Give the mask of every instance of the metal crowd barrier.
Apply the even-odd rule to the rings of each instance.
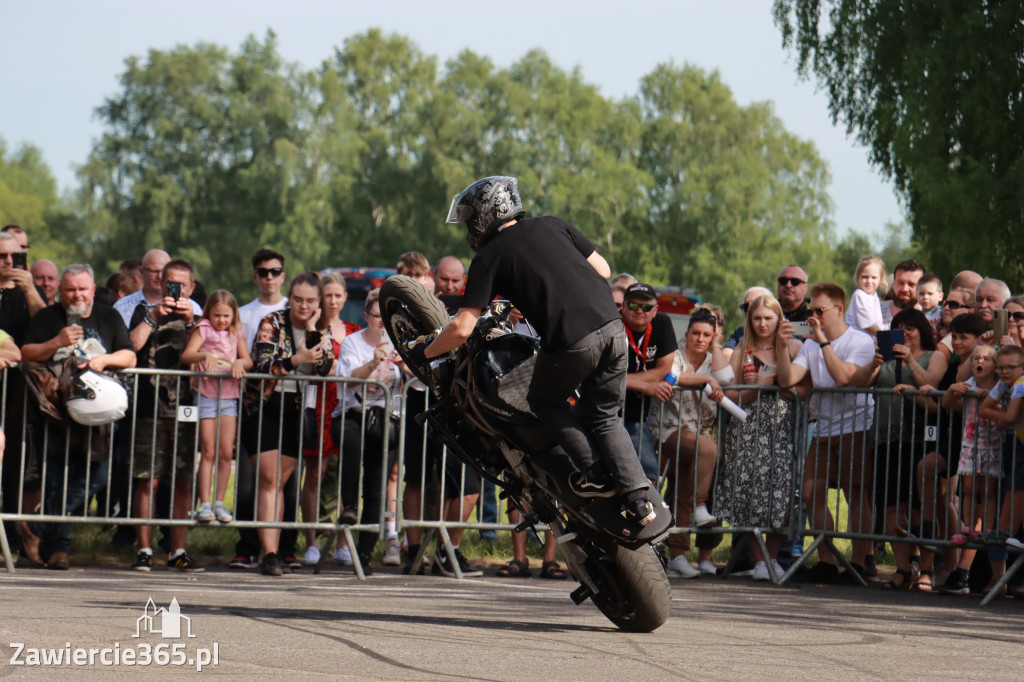
[[[764,533],[786,536],[799,546],[811,543],[782,576],[768,563],[773,583],[790,580],[811,552],[823,545],[831,550],[837,563],[849,569],[849,561],[835,542],[891,543],[894,548],[918,544],[927,551],[958,546],[951,541],[963,515],[955,474],[960,453],[947,453],[947,467],[935,467],[933,444],[950,442],[955,422],[945,410],[927,413],[903,409],[918,393],[900,399],[887,389],[813,389],[805,399],[771,386],[731,386],[727,390],[755,391],[745,431],[760,434],[752,441],[742,441],[738,421],[719,408],[691,432],[696,445],[689,449],[658,427],[651,432],[659,455],[659,485],[678,518],[669,544],[697,534],[698,546],[719,544],[724,535],[743,534],[743,543],[754,541],[764,556],[769,555]],[[405,406],[417,397],[411,381],[402,389],[398,423],[385,420],[380,459],[398,466],[382,466],[377,482],[382,502],[376,518],[349,525],[338,523],[344,507],[344,458],[331,455],[323,424],[327,393],[341,384],[356,385],[361,394],[381,390],[389,406],[396,400],[380,382],[334,377],[287,377],[305,387],[323,386],[306,414],[318,414],[315,430],[299,430],[301,456],[290,484],[298,488],[311,471],[324,473],[315,480],[316,513],[305,519],[300,494],[286,495],[283,508],[275,501],[275,521],[257,521],[261,509],[252,500],[252,482],[244,475],[243,432],[274,419],[282,432],[287,412],[262,409],[236,421],[235,520],[225,526],[244,533],[266,528],[339,534],[349,543],[357,575],[363,577],[353,530],[383,536],[387,522],[394,519],[397,531],[425,533],[413,566],[418,566],[432,533],[440,536],[457,577],[461,577],[452,549],[452,530],[511,530],[514,526],[498,517],[469,519],[468,504],[475,504],[474,472],[458,462],[418,424]],[[200,526],[193,516],[177,518],[151,498],[147,514],[134,514],[135,433],[140,420],[122,420],[111,438],[83,443],[69,440],[66,427],[31,419],[32,409],[7,409],[30,405],[33,397],[5,371],[2,400],[6,429],[12,416],[28,436],[8,441],[6,459],[0,466],[4,479],[3,521],[39,524],[95,523],[121,525]],[[825,418],[848,419],[845,403],[826,414],[815,408],[821,396],[838,397],[849,394],[868,396],[878,403],[870,408],[873,425],[836,468],[829,458],[811,457],[826,446],[815,431]],[[142,417],[157,418],[170,426],[171,448],[199,451],[195,407],[182,406],[173,416],[163,417],[154,409]],[[148,380],[178,389],[185,383],[210,374],[136,369],[123,372],[126,385]],[[1005,476],[998,485],[984,485],[976,504],[1000,532],[998,512],[1008,489]],[[722,507],[726,523],[703,529],[684,521],[708,492],[710,513]],[[749,501],[755,489],[767,494],[769,504],[756,524],[736,510]],[[907,503],[908,513],[887,526],[881,523],[887,496]],[[170,472],[171,489],[186,475],[195,507],[198,455],[191,469]],[[881,415],[896,425],[895,438],[881,443],[875,421]],[[1020,553],[984,601],[989,601],[1024,562]],[[1017,439],[1007,448],[1008,481],[1018,474]],[[256,467],[283,443],[266,443],[257,437]],[[689,392],[698,407],[709,401],[698,389],[674,389],[676,402]],[[250,374],[247,381],[262,389],[281,379],[276,376]],[[410,461],[420,462],[419,475],[406,482],[405,470]],[[13,570],[6,535],[0,533],[7,570]],[[663,423],[669,403],[656,406],[654,422]],[[820,486],[805,488],[804,478],[825,480],[824,500]],[[387,451],[390,429],[399,431],[393,455]],[[966,549],[1006,551],[971,540]],[[94,513],[89,513],[88,499],[103,489]],[[851,508],[871,511],[851,520],[844,512]],[[360,499],[366,482],[363,466],[358,467]],[[406,495],[416,488],[420,495],[406,507]],[[740,466],[759,466],[756,478]],[[724,571],[729,573],[739,553],[734,552]],[[8,396],[7,386],[16,384],[19,396]],[[148,464],[152,465],[154,441],[150,439]],[[1009,495],[1010,514],[1020,505]],[[281,477],[281,459],[276,460],[276,477]],[[365,429],[360,435],[360,452],[366,441]],[[455,508],[445,515],[445,499]],[[341,402],[342,414],[354,406]],[[773,408],[783,400],[784,414]],[[410,443],[419,451],[406,453]],[[697,490],[700,479],[708,489]]]

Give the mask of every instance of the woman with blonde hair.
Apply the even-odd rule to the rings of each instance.
[[[802,345],[796,340],[785,341],[779,334],[779,326],[784,317],[780,304],[772,295],[761,295],[752,301],[747,310],[744,335],[730,361],[738,385],[756,385],[758,389],[730,390],[725,394],[744,408],[748,414],[746,421],[732,420],[726,430],[722,441],[724,454],[719,465],[719,475],[715,498],[717,516],[734,526],[763,528],[768,530],[766,541],[768,556],[764,556],[757,542],[750,547],[756,562],[753,576],[755,580],[768,580],[771,576],[766,562],[771,561],[777,576],[783,572],[776,559],[792,501],[785,491],[792,490],[793,444],[796,410],[792,393],[774,388],[778,382],[775,369],[779,356],[787,353],[792,360]],[[800,394],[806,393],[809,385],[801,384],[795,389]]]

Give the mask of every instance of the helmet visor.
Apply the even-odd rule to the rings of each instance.
[[[459,202],[462,197],[462,193],[454,195],[449,212],[445,222],[448,223],[463,223],[471,217],[473,212],[472,208]]]

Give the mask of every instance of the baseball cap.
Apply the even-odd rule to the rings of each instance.
[[[644,298],[652,300],[657,300],[657,294],[655,289],[649,284],[639,282],[629,286],[625,291],[623,295],[623,300],[627,300],[631,298]]]

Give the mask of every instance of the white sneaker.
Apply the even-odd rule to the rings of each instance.
[[[785,575],[786,571],[779,563],[777,560],[773,559],[772,561],[773,565],[776,575],[777,579],[781,579]]]
[[[679,555],[669,561],[665,571],[670,577],[693,578],[700,576],[700,572],[690,564],[685,555]]]
[[[766,562],[762,560],[755,563],[752,575],[753,580],[758,581],[769,581],[771,578]]]
[[[384,556],[382,561],[383,565],[390,566],[397,566],[401,565],[401,560],[400,551],[397,538],[393,538],[386,541]]]
[[[705,528],[714,525],[717,521],[716,517],[710,514],[704,504],[696,508],[693,513],[691,519],[691,523],[698,528]]]
[[[210,522],[216,519],[214,512],[210,503],[201,503],[196,513],[196,517],[201,522]]]
[[[233,521],[233,517],[230,511],[222,504],[215,504],[213,511],[217,521],[223,523],[229,523]]]
[[[698,570],[701,575],[709,575],[713,576],[717,574],[717,569],[715,565],[709,560],[703,560],[698,563]]]
[[[343,566],[352,566],[353,563],[349,547],[346,546],[339,549],[336,549],[333,554],[333,558],[336,563]]]
[[[1011,536],[1006,539],[1005,544],[1008,549],[1020,550],[1024,550],[1024,542],[1022,542],[1014,536]]]
[[[321,553],[319,547],[316,545],[312,545],[307,548],[304,557],[304,564],[311,566],[318,564],[321,558]]]

